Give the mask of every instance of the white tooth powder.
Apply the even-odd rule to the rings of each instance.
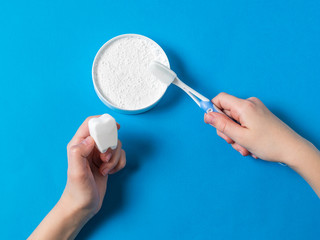
[[[101,95],[116,107],[126,110],[136,110],[145,108],[157,102],[162,96],[166,90],[167,86],[153,76],[148,68],[151,62],[155,60],[169,67],[168,58],[160,46],[150,39],[141,35],[132,34],[116,37],[103,46],[96,56],[93,75],[96,86],[99,90]]]

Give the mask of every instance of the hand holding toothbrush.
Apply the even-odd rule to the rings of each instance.
[[[217,134],[244,156],[251,155],[256,158],[259,158],[267,161],[280,162],[285,163],[299,173],[311,186],[320,198],[320,153],[315,146],[295,132],[272,113],[268,109],[258,98],[253,97],[246,99],[241,99],[225,93],[220,93],[211,101],[228,116],[240,123],[238,124],[222,114],[213,112],[205,114],[204,121],[217,129]]]
[[[283,159],[279,156],[283,149],[280,144],[276,144],[272,149],[262,150],[272,142],[278,142],[270,139],[275,137],[274,133],[280,126],[284,130],[279,140],[279,143],[289,139],[298,139],[298,135],[277,118],[265,107],[261,101],[256,98],[250,98],[246,100],[239,99],[225,93],[220,94],[211,101],[181,81],[173,71],[159,62],[154,61],[150,65],[150,70],[160,81],[168,86],[172,83],[180,88],[188,94],[197,104],[201,108],[206,112],[205,119],[206,122],[217,128],[217,134],[229,143],[244,156],[252,155],[255,158],[261,158],[270,161],[278,161]],[[249,142],[255,143],[259,136],[264,142],[258,145],[253,145]],[[251,127],[255,127],[257,125],[259,126],[250,132]],[[274,129],[274,131],[269,130]]]
[[[246,99],[240,99],[226,93],[220,93],[211,101],[226,113],[226,115],[237,121],[239,123],[236,123],[223,115],[213,113],[205,114],[204,121],[217,129],[217,134],[221,137],[243,156],[253,155],[253,157],[275,162],[282,161],[286,163],[290,163],[290,155],[291,150],[285,148],[292,148],[295,144],[306,141],[296,133],[268,110],[260,100],[254,97]]]
[[[255,158],[259,158],[268,161],[285,163],[299,173],[311,186],[320,198],[320,152],[309,142],[300,136],[274,115],[270,112],[260,100],[254,97],[246,99],[240,99],[225,93],[221,93],[211,101],[182,82],[173,71],[160,63],[153,61],[150,65],[150,71],[161,81],[168,86],[172,83],[186,92],[197,104],[201,108],[206,112],[204,121],[217,129],[217,134],[229,143],[236,150],[244,156],[250,155]]]

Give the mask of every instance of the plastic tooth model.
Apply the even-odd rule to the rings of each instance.
[[[116,149],[117,145],[118,139],[117,125],[115,120],[111,115],[107,114],[103,114],[103,115],[97,118],[93,118],[89,120],[88,124],[89,130],[91,136],[94,140],[99,151],[102,153],[106,152],[109,148],[114,149]]]

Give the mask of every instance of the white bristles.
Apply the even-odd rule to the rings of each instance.
[[[177,76],[175,72],[174,72],[170,69],[164,65],[156,61],[154,61],[150,64],[149,69],[153,75],[159,79],[162,82],[168,86],[172,83]]]

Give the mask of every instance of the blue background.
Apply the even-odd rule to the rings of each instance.
[[[68,1],[57,0],[53,1],[0,1],[0,44],[1,172],[1,223],[0,239],[25,239],[58,200],[64,188],[67,168],[66,145],[84,119],[90,115],[111,113],[121,125],[120,136],[127,154],[127,167],[120,173],[109,178],[107,195],[102,210],[87,224],[79,235],[79,239],[320,239],[320,208],[319,199],[305,181],[291,169],[248,157],[244,158],[216,135],[215,129],[203,123],[203,112],[181,91],[172,85],[158,105],[147,113],[131,116],[118,114],[108,109],[95,94],[91,78],[91,67],[96,52],[109,39],[120,34],[135,33],[146,35],[159,43],[167,53],[172,67],[185,82],[210,98],[222,91],[244,98],[257,96],[276,114],[294,129],[319,147],[320,124],[319,78],[320,74],[320,1],[257,0],[181,1],[164,0],[158,1],[137,0],[133,1]]]

